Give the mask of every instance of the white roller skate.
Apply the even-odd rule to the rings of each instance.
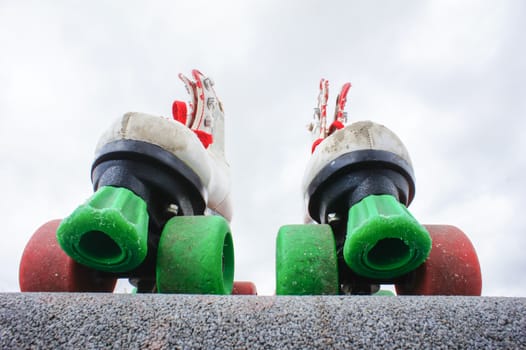
[[[138,113],[126,113],[101,138],[96,149],[96,157],[91,171],[95,194],[62,222],[57,231],[57,238],[64,251],[76,261],[93,269],[113,274],[118,277],[128,277],[141,291],[156,290],[165,292],[229,294],[232,290],[234,263],[232,239],[228,223],[232,216],[229,168],[224,152],[224,114],[222,105],[215,93],[212,80],[198,71],[192,70],[193,81],[180,74],[191,97],[188,109],[185,102],[176,101],[173,105],[173,119]]]
[[[424,262],[431,248],[431,241],[428,233],[411,215],[406,208],[413,199],[415,186],[412,166],[408,152],[398,137],[384,126],[368,121],[357,122],[347,125],[347,115],[344,110],[351,83],[344,84],[337,98],[333,122],[327,127],[327,104],[329,93],[329,82],[322,78],[314,120],[308,127],[313,136],[312,155],[307,165],[302,185],[307,211],[306,222],[314,221],[323,225],[292,225],[282,227],[278,235],[277,248],[277,294],[336,294],[340,293],[367,294],[373,293],[381,280],[397,278],[414,269]]]

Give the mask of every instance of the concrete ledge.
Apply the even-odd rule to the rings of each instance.
[[[526,298],[455,297],[288,297],[153,295],[100,294],[0,293],[0,348],[61,348],[65,349],[102,348],[158,349],[163,348],[274,348],[278,349],[297,348],[473,348],[526,348]]]

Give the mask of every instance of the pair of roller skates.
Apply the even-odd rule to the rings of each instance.
[[[21,291],[89,291],[112,292],[118,278],[127,278],[138,292],[209,294],[256,294],[256,287],[250,282],[234,282],[234,252],[229,222],[232,215],[228,166],[224,152],[224,113],[211,79],[194,69],[191,80],[180,74],[190,95],[190,103],[175,101],[173,105],[173,120],[134,112],[123,115],[100,139],[92,169],[93,195],[65,219],[50,221],[38,229],[25,248],[21,261],[19,278]],[[345,84],[338,97],[334,122],[327,128],[328,81],[322,80],[314,121],[310,128],[315,138],[312,149],[313,153],[304,178],[304,190],[309,220],[319,223],[282,226],[277,237],[276,293],[281,295],[346,294],[374,294],[382,283],[395,283],[398,294],[447,294],[480,295],[481,287],[480,267],[473,246],[461,231],[451,226],[421,226],[406,209],[414,195],[414,176],[408,153],[399,139],[386,127],[370,122],[359,122],[346,126],[345,102],[351,84]]]

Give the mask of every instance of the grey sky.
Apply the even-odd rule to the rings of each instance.
[[[524,254],[526,223],[521,207],[526,194],[523,177],[526,170],[525,148],[526,80],[523,14],[526,6],[522,1],[367,1],[224,1],[150,2],[128,1],[98,2],[62,1],[52,2],[0,0],[0,147],[2,195],[0,206],[5,241],[0,247],[0,291],[18,291],[18,262],[26,242],[37,227],[50,219],[64,217],[91,194],[90,171],[94,148],[101,133],[118,117],[129,110],[169,116],[173,99],[186,100],[186,93],[176,74],[198,68],[213,77],[227,114],[227,155],[231,164],[234,201],[233,229],[236,258],[236,279],[253,280],[264,295],[274,293],[274,239],[281,224],[302,223],[303,205],[300,184],[309,154],[309,136],[305,128],[316,101],[318,80],[323,77],[331,80],[331,112],[337,89],[348,80],[354,85],[349,94],[349,114],[352,121],[369,119],[386,125],[398,134],[410,151],[417,179],[417,195],[410,209],[420,222],[451,224],[461,227],[471,238],[479,254],[483,272],[483,294],[525,296],[526,282]]]

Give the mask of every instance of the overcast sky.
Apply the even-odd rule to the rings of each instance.
[[[56,1],[52,2],[0,0],[0,183],[3,189],[0,204],[3,240],[0,249],[0,291],[18,291],[18,265],[23,248],[36,228],[50,219],[65,217],[91,194],[90,169],[97,140],[114,119],[131,110],[169,116],[173,99],[187,100],[186,92],[176,74],[198,68],[213,78],[227,115],[227,155],[231,166],[234,203],[233,231],[236,260],[236,280],[254,280],[261,294],[274,294],[275,238],[280,225],[303,222],[303,202],[300,186],[311,140],[305,126],[311,119],[320,77],[331,80],[330,112],[333,108],[336,91],[345,81],[352,81],[348,107],[351,121],[372,120],[390,127],[403,141],[411,154],[416,176],[416,197],[409,209],[420,222],[459,225],[470,237],[479,254],[483,276],[483,295],[526,296],[526,216],[524,212],[526,161],[526,74],[525,63],[526,4],[522,1],[267,1]]]

